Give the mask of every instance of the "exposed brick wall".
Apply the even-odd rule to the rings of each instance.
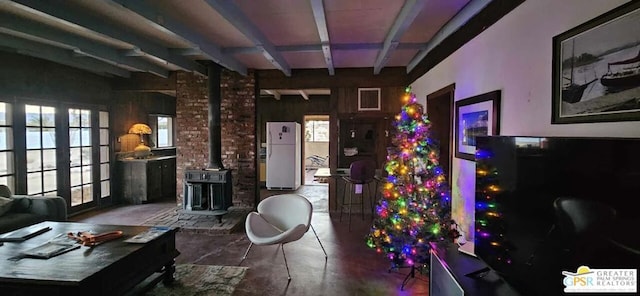
[[[255,124],[256,120],[255,81],[253,73],[250,71],[246,77],[234,72],[223,69],[221,75],[221,91],[222,97],[221,108],[222,160],[225,168],[232,168],[234,187],[234,205],[241,206],[253,207],[255,202],[257,175],[255,164],[256,154],[256,129]]]
[[[232,170],[233,190],[233,205],[243,207],[253,207],[255,202],[257,175],[255,165],[255,118],[256,114],[254,86],[255,82],[253,72],[246,76],[223,69],[221,75],[221,127],[222,141],[221,146],[223,167]],[[176,114],[177,178],[177,197],[179,205],[184,198],[183,185],[183,177],[185,169],[202,169],[207,167],[209,158],[208,153],[209,138],[208,127],[208,102],[207,77],[185,72],[178,72],[176,86]]]
[[[206,168],[208,163],[208,105],[207,78],[205,77],[185,72],[178,72],[176,79],[176,136],[177,158],[176,164],[177,182],[177,203],[181,204],[184,197],[183,182],[184,173],[186,169],[199,169]]]

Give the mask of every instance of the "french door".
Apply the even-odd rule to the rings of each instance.
[[[24,110],[22,114],[18,114],[18,118],[24,118],[24,152],[18,153],[24,155],[26,162],[16,161],[16,166],[25,168],[19,170],[24,172],[16,181],[18,188],[23,188],[27,195],[59,195],[66,199],[70,214],[99,205],[111,203],[110,161],[111,157],[110,140],[109,113],[94,106],[83,107],[58,105],[32,104],[26,103],[18,110]],[[8,124],[2,121],[0,127],[6,135]],[[10,153],[10,145],[4,144],[0,149]],[[10,177],[9,170],[5,173],[2,177]]]
[[[69,182],[64,182],[65,192],[69,192],[71,212],[73,212],[104,203],[110,202],[110,179],[109,112],[89,108],[67,108],[67,124],[68,142],[63,149],[68,151],[68,178],[64,178]]]
[[[12,99],[0,98],[0,184],[6,185],[16,194],[24,194],[33,196],[56,195],[63,197],[67,202],[69,214],[93,207],[111,204],[111,154],[109,113],[104,106],[94,105],[83,106],[26,99]]]

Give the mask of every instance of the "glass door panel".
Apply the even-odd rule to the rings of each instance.
[[[14,180],[15,176],[13,142],[13,131],[12,108],[11,104],[0,102],[0,184],[5,184],[15,193],[15,187]]]
[[[91,164],[92,162],[92,154],[93,148],[91,144],[91,110],[85,109],[76,109],[68,108],[69,120],[69,139],[70,173],[71,205],[72,207],[88,203],[94,201],[93,192],[93,181],[92,176],[93,172]]]
[[[56,152],[56,136],[55,117],[56,111],[54,107],[41,106],[37,105],[25,105],[26,147],[27,195],[57,195],[57,175]]]
[[[110,197],[110,151],[109,140],[110,136],[109,129],[109,113],[105,111],[99,111],[99,127],[100,133],[99,152],[100,174],[100,184],[101,188],[100,195],[101,198],[105,198]]]

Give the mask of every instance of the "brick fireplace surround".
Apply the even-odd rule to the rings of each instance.
[[[221,157],[224,168],[232,170],[233,190],[233,207],[254,207],[256,198],[256,186],[255,181],[257,177],[255,148],[256,122],[255,75],[250,71],[246,77],[234,72],[222,68],[221,77],[221,133],[222,137],[221,150]],[[181,205],[184,198],[183,185],[183,177],[186,169],[206,169],[209,162],[208,98],[207,77],[185,72],[178,72],[176,84],[176,106],[177,188],[177,204]]]

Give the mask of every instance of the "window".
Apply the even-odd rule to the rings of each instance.
[[[91,131],[91,110],[81,109],[68,109],[69,119],[69,137],[70,159],[70,175],[71,197],[71,206],[74,206],[93,201],[92,170],[92,156]]]
[[[109,113],[105,111],[99,111],[99,124],[100,140],[99,144],[100,154],[100,174],[101,198],[105,198],[110,196],[110,153],[109,140],[110,136],[109,129]]]
[[[12,112],[10,104],[0,102],[0,184],[3,184],[7,186],[15,193],[14,180],[15,175],[13,145],[13,141]]]
[[[174,147],[174,119],[172,116],[162,115],[151,115],[150,118],[152,132],[153,141],[155,146],[150,146],[152,147],[161,148]]]
[[[329,121],[321,120],[309,120],[305,122],[305,142],[329,142]]]
[[[57,174],[55,117],[56,113],[55,108],[45,106],[29,105],[25,105],[26,135],[26,150],[27,161],[26,165],[27,173],[27,195],[57,195]]]

